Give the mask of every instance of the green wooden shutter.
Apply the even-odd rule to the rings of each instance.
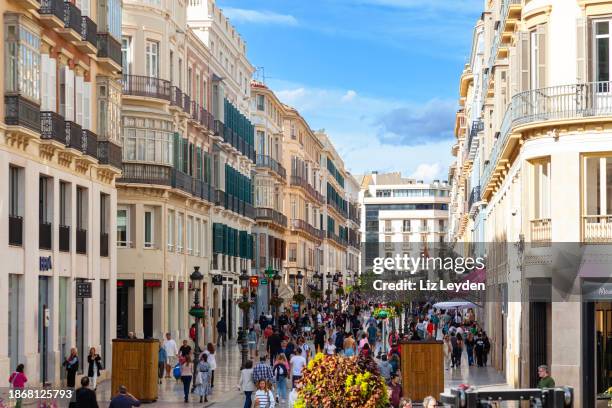
[[[180,139],[179,135],[176,131],[174,134],[173,147],[173,164],[175,169],[180,168],[179,156],[180,146]]]

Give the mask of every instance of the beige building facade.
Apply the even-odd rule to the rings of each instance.
[[[74,346],[82,357],[94,346],[111,373],[111,339],[115,337],[115,302],[116,256],[114,234],[117,199],[115,181],[121,170],[121,144],[119,128],[112,122],[119,116],[121,99],[119,79],[121,68],[120,46],[121,2],[82,0],[72,3],[53,1],[3,2],[1,35],[4,46],[0,68],[2,93],[0,135],[0,223],[4,232],[0,237],[0,255],[6,264],[0,282],[0,331],[5,334],[0,339],[0,384],[8,387],[8,377],[18,364],[24,364],[31,386],[44,384],[61,385],[65,373],[61,363]]]
[[[481,20],[477,22],[473,56],[461,76],[459,123],[465,126],[466,136],[458,135],[458,152],[470,138],[471,124],[483,122],[475,133],[478,147],[471,166],[458,160],[452,177],[465,192],[472,186],[480,188],[480,211],[483,215],[484,227],[480,236],[466,237],[464,232],[457,228],[456,240],[486,241],[488,297],[493,301],[486,304],[486,326],[493,343],[493,363],[513,386],[535,386],[538,364],[548,364],[557,385],[569,385],[575,388],[577,406],[597,406],[596,395],[610,387],[607,356],[612,350],[608,347],[610,298],[606,294],[606,281],[610,276],[610,259],[603,244],[612,240],[608,227],[607,193],[610,183],[607,171],[611,146],[609,136],[610,105],[607,98],[609,94],[609,17],[612,7],[608,2],[582,1],[553,2],[533,1],[487,1]],[[581,264],[575,268],[573,278],[560,289],[559,248],[564,242],[581,248]],[[451,223],[460,225],[465,217],[477,220],[470,205],[452,214]],[[562,300],[550,301],[558,294],[568,295]],[[466,202],[465,195],[455,200],[460,204]],[[482,53],[482,65],[474,56]]]

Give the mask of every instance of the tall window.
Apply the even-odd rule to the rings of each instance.
[[[159,78],[159,42],[147,40],[145,47],[145,58],[146,76],[150,77]]]
[[[129,228],[129,210],[126,208],[118,208],[117,211],[117,222],[116,220],[117,228],[117,232],[116,241],[118,247],[130,247]]]
[[[154,214],[152,209],[144,210],[144,248],[154,248]]]
[[[200,256],[201,252],[201,223],[199,219],[198,218],[195,222],[194,237],[194,255],[196,256]]]
[[[4,15],[5,27],[5,70],[5,82],[6,92],[11,93],[19,93],[20,95],[35,101],[40,101],[40,67],[41,63],[40,48],[41,43],[39,35],[35,28],[26,26],[18,14],[8,13]]]
[[[97,122],[98,126],[97,133],[99,140],[109,140],[119,144],[121,140],[121,85],[116,81],[103,77],[98,77],[97,81],[98,93],[98,110],[97,114],[98,118]]]
[[[550,218],[550,160],[540,161],[533,164],[533,198],[534,196],[533,205],[533,219],[546,219]]]
[[[124,137],[123,146],[123,156],[124,160],[130,160],[145,161],[168,165],[173,164],[173,124],[169,121],[158,119],[140,118],[128,116],[123,116],[123,133]]]
[[[87,189],[82,187],[77,187],[76,192],[76,224],[77,230],[87,230]]]
[[[403,231],[406,232],[410,232],[410,220],[403,220]]]
[[[132,57],[132,39],[128,36],[124,36],[122,39],[122,70],[123,75],[131,75]]]
[[[167,216],[167,245],[168,251],[173,251],[174,249],[175,235],[175,227],[174,229],[175,224],[174,219],[175,221],[175,215],[174,211],[170,210],[169,209]]]
[[[70,202],[70,185],[64,181],[60,181],[59,186],[59,211],[59,218],[60,226],[70,226],[70,214],[69,210]]]
[[[52,200],[53,180],[45,176],[41,176],[39,179],[39,222],[42,224],[50,224],[52,217],[52,210],[51,206]]]
[[[296,262],[297,258],[297,244],[293,243],[290,243],[288,247],[288,261],[291,262]]]
[[[42,94],[41,105],[41,111],[57,111],[56,100],[56,86],[57,84],[56,59],[49,57],[49,54],[42,54],[41,61],[42,74],[41,77]]]
[[[610,47],[610,20],[606,20],[602,21],[601,20],[593,22],[594,26],[594,50],[593,54],[595,58],[594,68],[595,72],[595,80],[599,82],[606,82],[610,80],[610,70],[612,54]]]
[[[264,111],[265,109],[264,104],[265,100],[264,95],[259,94],[256,96],[257,100],[257,110],[260,111]]]
[[[261,155],[265,155],[266,154],[265,145],[265,134],[263,131],[257,130],[257,153]]]
[[[169,53],[169,78],[171,85],[174,85],[174,66],[173,68],[174,62],[174,54],[172,50]]]
[[[193,219],[192,217],[188,217],[187,222],[186,236],[187,240],[187,254],[192,255],[193,253]]]
[[[184,224],[184,218],[182,213],[178,213],[177,218],[177,252],[181,252],[183,251],[184,237],[184,232],[183,228]]]

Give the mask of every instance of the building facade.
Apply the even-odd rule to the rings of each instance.
[[[122,43],[124,59],[122,122],[125,145],[123,160],[124,171],[119,183],[118,227],[117,232],[120,263],[117,296],[121,312],[118,316],[118,337],[125,336],[132,330],[138,337],[161,338],[166,331],[179,338],[187,338],[191,321],[188,312],[193,303],[195,284],[202,292],[200,305],[205,308],[205,317],[199,330],[201,343],[217,340],[216,323],[222,316],[226,318],[229,337],[237,331],[238,276],[242,270],[248,270],[252,251],[251,226],[254,222],[250,174],[254,159],[253,128],[248,119],[248,97],[250,90],[242,86],[240,79],[251,75],[252,69],[245,56],[246,45],[213,1],[141,3],[125,2]],[[197,268],[205,277],[200,283],[190,282],[190,275]],[[214,274],[222,278],[213,284]]]
[[[484,234],[467,238],[457,229],[456,239],[486,240],[488,302],[486,308],[486,326],[492,340],[492,355],[495,366],[504,372],[510,385],[526,387],[536,385],[536,367],[547,363],[557,384],[575,387],[577,406],[591,407],[596,405],[595,397],[610,386],[607,358],[612,349],[608,345],[611,299],[606,290],[593,291],[589,288],[601,288],[610,276],[610,259],[602,244],[612,240],[608,226],[608,164],[612,147],[609,136],[610,106],[609,102],[610,25],[611,3],[594,1],[568,2],[499,0],[487,3],[476,29],[473,48],[483,55],[482,65],[473,57],[461,76],[460,101],[466,102],[458,116],[468,134],[457,141],[469,145],[471,131],[478,122],[478,145],[472,166],[458,162],[453,170],[455,183],[464,171],[464,188],[480,186],[480,199]],[[550,301],[559,292],[558,279],[561,270],[555,260],[561,244],[580,245],[582,258],[562,292],[571,294],[562,301]],[[473,219],[471,204],[452,214],[451,224],[460,223],[466,213]],[[465,202],[465,197],[456,199],[458,203]]]
[[[445,242],[448,231],[448,218],[450,198],[450,188],[447,182],[435,180],[430,183],[402,177],[400,173],[389,173],[379,174],[375,172],[358,177],[360,181],[361,231],[366,249],[362,256],[362,273],[364,265],[372,267],[374,257],[393,257],[400,252],[418,258],[428,246]]]
[[[111,339],[115,337],[115,283],[117,262],[114,237],[116,202],[115,178],[121,173],[121,141],[118,123],[121,99],[119,76],[121,69],[120,39],[121,1],[80,0],[76,2],[50,1],[4,2],[2,8],[2,42],[5,46],[0,67],[2,74],[2,122],[0,126],[0,204],[0,225],[6,233],[0,234],[0,251],[7,272],[0,277],[0,309],[7,312],[0,314],[0,331],[7,334],[0,339],[0,384],[8,386],[8,376],[20,362],[25,365],[31,387],[45,383],[59,385],[65,373],[61,363],[74,346],[82,356],[93,346],[101,353],[106,367],[111,371]]]
[[[287,298],[292,295],[283,279],[283,263],[286,259],[286,245],[285,236],[289,231],[287,217],[284,212],[285,189],[288,183],[287,172],[283,164],[283,120],[285,109],[274,93],[262,82],[252,81],[251,86],[251,116],[255,129],[256,166],[253,178],[254,186],[254,199],[256,224],[253,228],[255,243],[255,256],[252,265],[252,274],[267,278],[258,288],[257,305],[254,311],[254,316],[259,316],[261,312],[270,313],[275,309],[270,307],[270,299],[277,293],[280,298]],[[271,280],[265,272],[271,270],[281,278]]]

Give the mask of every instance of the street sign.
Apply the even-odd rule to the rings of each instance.
[[[262,278],[259,283],[262,285],[267,285],[268,283],[268,279],[266,278]]]
[[[212,280],[213,285],[223,285],[223,276],[219,274],[215,274],[217,275],[213,275]]]
[[[258,287],[259,285],[259,277],[257,276],[250,276],[249,281],[251,287]]]
[[[91,282],[76,282],[76,297],[77,299],[81,298],[91,298],[92,296],[92,289]]]
[[[272,279],[274,276],[276,272],[270,265],[265,271],[266,276],[270,279]]]

